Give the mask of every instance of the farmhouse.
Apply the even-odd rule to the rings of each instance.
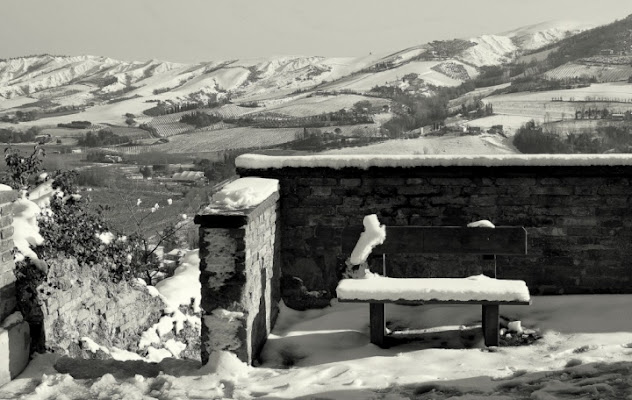
[[[204,175],[204,172],[200,171],[184,171],[182,172],[178,172],[174,174],[171,179],[174,181],[195,185],[206,183],[206,179]]]

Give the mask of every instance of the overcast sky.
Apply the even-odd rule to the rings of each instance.
[[[632,14],[632,0],[601,0],[597,2],[581,0],[335,0],[36,0],[3,0],[0,9],[0,58],[46,53],[68,55],[103,55],[118,59],[143,61],[153,58],[170,61],[187,62],[283,55],[361,56],[373,52],[396,50],[438,39],[467,38],[489,33],[497,33],[528,25],[551,20],[564,20],[602,24]]]

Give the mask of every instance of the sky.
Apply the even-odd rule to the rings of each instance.
[[[4,58],[46,53],[58,55],[97,55],[132,61],[142,61],[150,59],[189,63],[202,61],[287,55],[360,56],[373,52],[394,51],[435,40],[472,37],[502,32],[537,23],[554,20],[585,22],[599,25],[632,14],[632,2],[628,0],[601,0],[597,3],[578,0],[453,0],[449,1],[409,0],[173,0],[6,0],[2,2],[0,18],[0,58]]]

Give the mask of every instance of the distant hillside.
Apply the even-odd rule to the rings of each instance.
[[[562,40],[556,46],[559,48],[548,57],[549,61],[555,66],[560,65],[566,62],[593,56],[606,55],[616,55],[622,53],[632,54],[632,14],[624,19],[602,26],[588,30]]]
[[[33,126],[55,128],[79,121],[118,126],[143,126],[159,136],[169,137],[202,128],[182,123],[182,116],[197,110],[224,118],[223,122],[203,128],[205,132],[219,131],[251,120],[269,126],[293,127],[298,123],[295,119],[320,118],[324,121],[313,124],[331,126],[332,112],[336,122],[359,101],[368,102],[372,121],[378,121],[371,129],[378,129],[392,118],[410,119],[411,110],[427,98],[439,94],[441,104],[453,99],[452,109],[475,106],[474,95],[462,101],[456,98],[475,89],[505,84],[500,90],[515,92],[534,90],[553,89],[545,78],[564,80],[569,73],[579,73],[587,68],[591,71],[601,71],[595,82],[625,80],[630,63],[613,68],[602,66],[602,59],[585,59],[606,56],[611,63],[615,54],[630,51],[630,17],[609,25],[586,31],[583,25],[566,22],[548,22],[497,34],[484,35],[474,38],[435,41],[384,54],[370,54],[363,57],[344,57],[288,56],[241,60],[218,60],[189,64],[175,63],[158,60],[138,61],[123,61],[101,56],[65,56],[43,55],[0,60],[0,128],[25,130]],[[422,118],[404,126],[412,128],[428,118]],[[508,84],[521,79],[520,86]],[[583,59],[584,64],[571,66]],[[67,137],[77,136],[73,131]]]

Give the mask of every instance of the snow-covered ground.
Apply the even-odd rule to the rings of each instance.
[[[262,353],[262,363],[258,368],[248,367],[225,355],[214,357],[214,362],[200,370],[194,363],[177,360],[165,360],[158,366],[141,362],[82,361],[57,358],[50,354],[36,356],[24,373],[0,389],[0,399],[114,399],[209,399],[226,398],[249,399],[315,398],[324,399],[491,399],[500,400],[520,398],[543,399],[631,399],[632,394],[632,295],[534,297],[532,306],[501,306],[501,316],[521,320],[523,327],[541,330],[543,338],[528,346],[487,349],[483,347],[480,329],[480,306],[431,306],[417,307],[386,305],[387,326],[422,329],[422,339],[383,350],[368,342],[368,304],[343,304],[333,301],[330,308],[298,312],[282,306],[279,320]],[[59,373],[53,368],[56,362],[59,369],[68,373]]]

